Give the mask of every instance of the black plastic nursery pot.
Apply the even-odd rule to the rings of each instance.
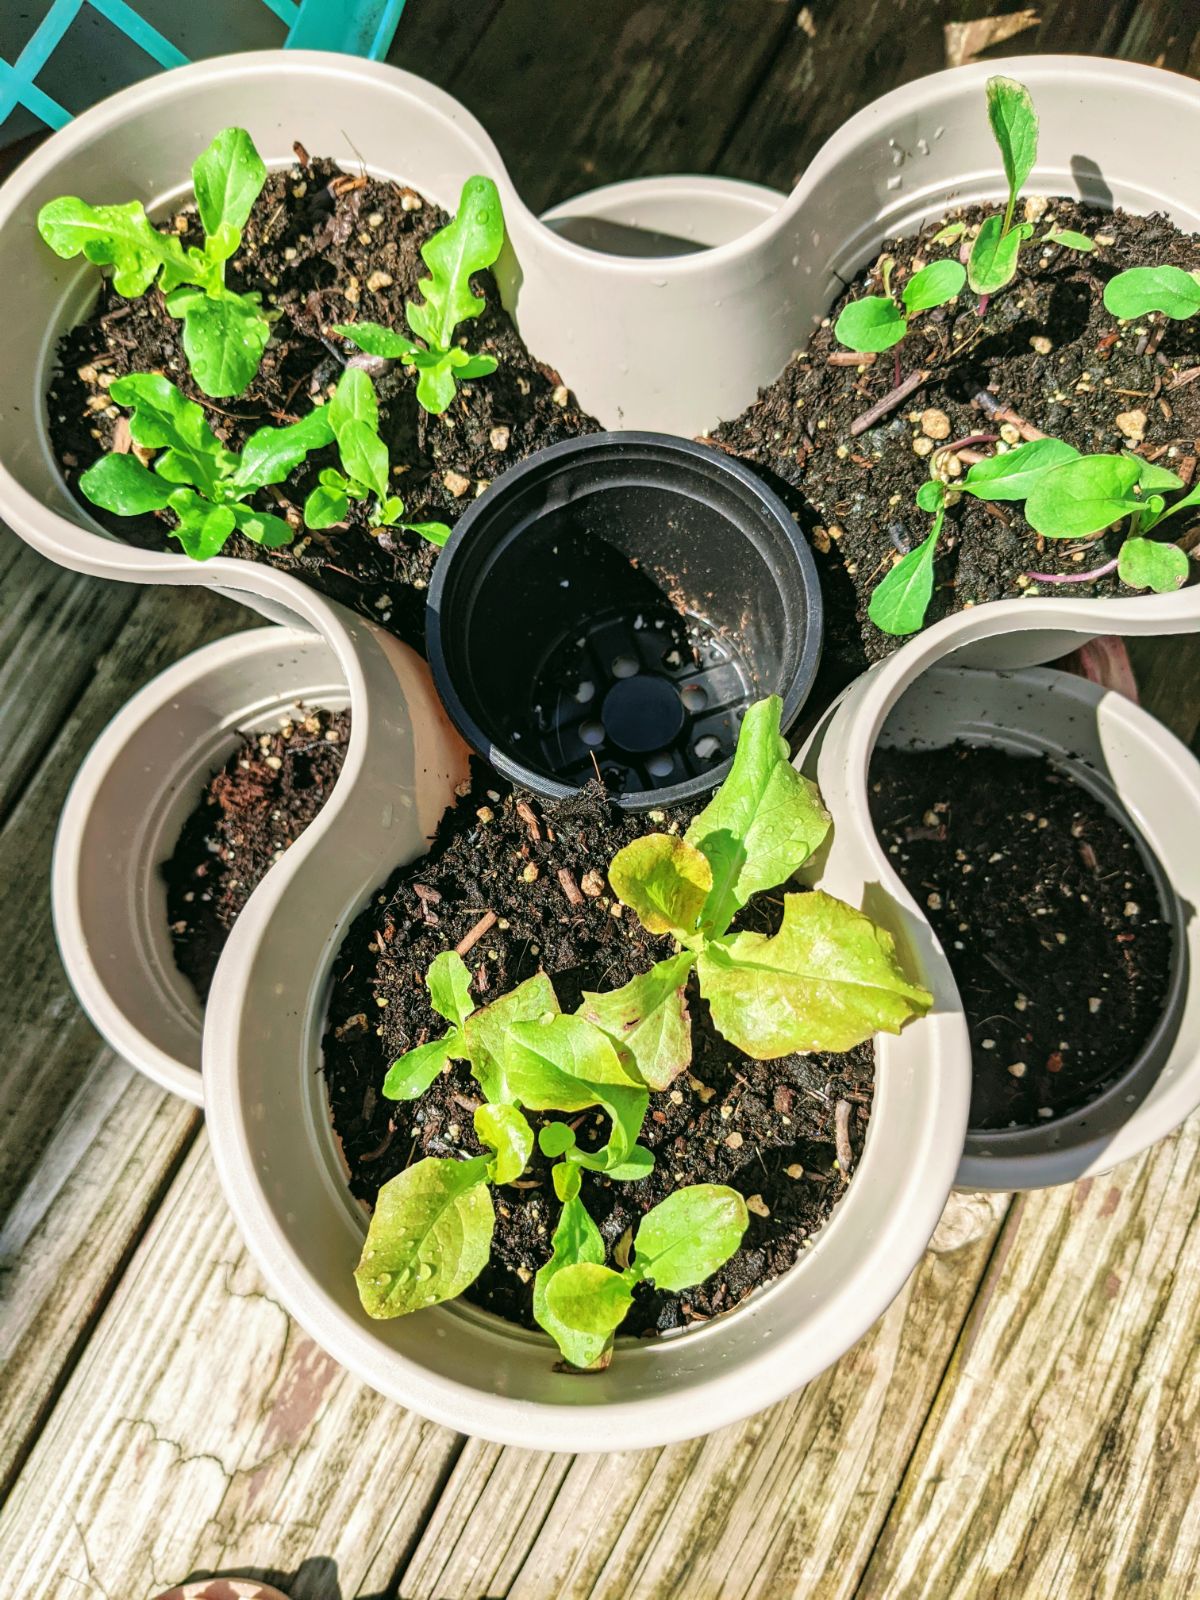
[[[821,654],[822,604],[815,562],[785,504],[742,463],[712,448],[669,435],[612,431],[567,441],[536,453],[495,481],[462,517],[436,566],[428,601],[427,640],[434,680],[447,711],[468,743],[505,776],[547,798],[563,798],[599,772],[621,805],[633,810],[686,801],[715,787],[729,769],[741,716],[752,702],[774,692],[782,697],[784,729],[794,723],[811,689]]]

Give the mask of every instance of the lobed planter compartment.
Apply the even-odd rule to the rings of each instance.
[[[812,738],[804,762],[843,825],[835,832],[821,882],[835,892],[843,874],[859,875],[918,915],[916,903],[896,873],[873,827],[868,800],[869,761],[877,744],[909,749],[934,749],[958,741],[1048,758],[1061,771],[1100,799],[1141,840],[1174,941],[1170,979],[1163,1014],[1136,1058],[1120,1076],[1080,1109],[1032,1127],[968,1132],[956,1182],[963,1190],[1040,1188],[1102,1173],[1164,1137],[1200,1105],[1200,932],[1191,909],[1200,890],[1200,867],[1193,844],[1200,821],[1200,764],[1159,722],[1126,698],[1076,676],[1044,669],[996,672],[935,667],[923,673],[906,650],[855,683]],[[969,1071],[971,1054],[964,1021],[960,1039]],[[952,980],[947,1005],[963,1014]]]
[[[423,662],[391,637],[330,607],[333,645],[316,632],[273,627],[233,635],[193,652],[140,690],[103,731],[73,782],[56,835],[52,874],[54,923],[64,967],[83,1008],[111,1047],[154,1081],[197,1105],[202,1105],[201,1046],[205,1009],[175,963],[168,931],[166,888],[160,873],[209,776],[238,748],[243,734],[271,729],[302,707],[339,710],[353,701],[364,706],[362,721],[356,711],[342,773],[327,805],[288,853],[289,860],[329,825],[327,817],[353,788],[360,830],[372,831],[399,862],[419,855],[466,763],[465,751],[442,713]],[[351,832],[338,841],[348,869],[362,832]]]

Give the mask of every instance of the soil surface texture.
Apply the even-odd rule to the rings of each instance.
[[[1017,277],[977,315],[977,299],[966,287],[953,304],[916,316],[898,349],[902,376],[929,374],[904,400],[855,437],[850,424],[891,393],[897,382],[893,351],[867,357],[848,351],[834,338],[833,325],[846,302],[883,291],[881,260],[895,258],[891,289],[898,296],[919,266],[967,249],[958,242],[934,244],[941,222],[931,223],[912,239],[886,241],[878,260],[840,296],[805,348],[746,412],[716,430],[714,441],[782,480],[798,493],[810,537],[822,557],[833,651],[846,650],[846,626],[855,619],[867,659],[881,659],[901,642],[880,632],[866,617],[870,594],[895,561],[927,535],[931,519],[914,505],[917,488],[933,472],[952,485],[974,458],[1031,436],[1022,424],[1088,452],[1135,452],[1192,482],[1200,447],[1200,318],[1161,325],[1157,316],[1121,325],[1102,305],[1103,285],[1116,273],[1135,266],[1173,264],[1190,271],[1200,266],[1200,243],[1159,216],[1144,218],[1059,200],[1025,202],[1039,237],[1052,225],[1085,233],[1098,244],[1093,254],[1033,241],[1023,249]],[[1003,597],[1052,593],[1060,598],[1133,593],[1114,575],[1093,582],[1038,584],[1027,575],[1088,573],[1116,554],[1121,536],[1111,530],[1089,541],[1045,540],[1028,528],[1021,503],[987,504],[963,495],[949,510],[940,544],[929,623],[971,605]],[[1188,547],[1200,539],[1200,509],[1166,525]],[[987,212],[975,206],[947,214],[976,225]]]
[[[389,1101],[379,1091],[389,1065],[398,1055],[446,1029],[429,1005],[423,975],[436,954],[458,945],[473,973],[475,999],[485,1005],[542,968],[553,978],[562,1009],[574,1010],[584,989],[616,988],[672,949],[670,940],[651,936],[610,896],[605,869],[616,849],[649,830],[687,828],[688,809],[631,816],[610,805],[596,784],[568,801],[546,807],[478,767],[471,788],[446,815],[430,854],[394,874],[351,927],[335,964],[324,1068],[333,1118],[356,1197],[369,1206],[383,1183],[420,1157],[479,1153],[471,1121],[480,1093],[465,1065],[456,1063],[416,1102]],[[623,1332],[651,1333],[698,1321],[730,1308],[753,1288],[790,1267],[845,1190],[836,1159],[836,1106],[844,1100],[855,1164],[862,1148],[873,1089],[873,1051],[870,1044],[842,1056],[794,1056],[764,1064],[747,1059],[720,1039],[694,986],[689,994],[695,1047],[692,1068],[664,1092],[652,1094],[641,1140],[657,1155],[654,1172],[639,1183],[617,1183],[585,1171],[582,1194],[611,1252],[640,1215],[680,1185],[705,1181],[731,1184],[750,1202],[750,1226],[740,1250],[712,1279],[682,1294],[663,1294],[643,1284]],[[533,1275],[548,1257],[559,1208],[549,1178],[549,1162],[537,1151],[521,1181],[495,1190],[496,1226],[491,1262],[466,1295],[480,1305],[532,1328]],[[782,902],[761,895],[741,924],[767,929],[777,926]],[[577,1129],[581,1144],[604,1142],[607,1120],[596,1112]]]
[[[169,536],[174,514],[118,518],[94,508],[77,490],[78,477],[103,451],[129,446],[124,414],[106,394],[111,381],[130,372],[162,371],[191,399],[203,405],[215,433],[234,450],[258,427],[296,421],[330,392],[348,359],[367,361],[330,328],[335,324],[371,320],[407,333],[405,302],[422,300],[417,281],[429,275],[418,250],[450,217],[410,188],[343,171],[330,161],[303,157],[291,170],[272,172],[249,218],[241,247],[226,269],[230,288],[262,293],[264,308],[279,315],[259,372],[244,395],[213,402],[195,387],[184,360],[180,323],[169,315],[157,287],[135,301],[122,299],[105,279],[89,318],[63,336],[48,402],[51,438],[69,485],[93,515],[121,538],[144,547],[179,549]],[[481,271],[471,282],[488,303],[481,316],[458,329],[471,352],[496,355],[500,365],[493,375],[461,386],[448,411],[433,417],[416,404],[414,369],[397,363],[371,372],[380,400],[380,424],[409,520],[454,522],[492,478],[536,449],[599,428],[577,405],[557,372],[531,357],[501,306],[493,275]],[[235,534],[223,553],[278,566],[376,621],[418,649],[423,649],[425,592],[437,551],[429,541],[398,528],[370,530],[364,502],[353,502],[346,525],[317,533],[302,529],[299,511],[321,468],[336,464],[334,445],[311,456],[288,482],[255,498],[261,509],[285,516],[298,530],[294,543],[270,552]],[[189,205],[160,226],[178,231],[185,245],[203,243],[195,209]]]
[[[970,1123],[979,1130],[1033,1125],[1085,1105],[1132,1063],[1163,1011],[1174,942],[1150,870],[1132,834],[1100,801],[1041,758],[957,744],[935,752],[876,751],[870,772],[872,818],[898,872],[926,912],[945,950],[961,994],[970,1029],[974,1073]]]
[[[203,1001],[207,999],[215,969],[231,928],[263,876],[317,816],[330,794],[344,761],[350,724],[349,711],[305,710],[298,720],[285,722],[275,731],[248,736],[226,764],[209,779],[198,804],[186,820],[173,853],[161,868],[167,891],[167,909],[176,963]]]

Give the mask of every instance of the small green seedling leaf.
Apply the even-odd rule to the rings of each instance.
[[[773,1059],[793,1052],[847,1051],[879,1031],[897,1032],[910,1017],[924,1015],[932,1002],[929,992],[905,978],[891,935],[860,912],[821,891],[785,895],[783,921],[777,934],[740,933],[711,942],[698,958],[701,992],[709,1002],[714,1022],[724,1037],[756,1059]]]
[[[409,338],[397,331],[372,322],[363,321],[351,324],[335,324],[333,329],[366,354],[390,360],[401,360],[411,356],[418,350],[418,346]]]
[[[849,349],[865,353],[885,351],[898,343],[905,337],[908,327],[907,319],[892,297],[870,296],[849,303],[844,307],[837,320],[834,330],[835,337]]]
[[[695,932],[714,880],[708,860],[694,844],[668,834],[649,834],[631,842],[615,855],[609,870],[610,883],[619,900],[633,910],[648,932],[660,935],[670,933],[681,940],[689,939]]]
[[[568,1123],[555,1121],[544,1124],[540,1129],[537,1138],[538,1147],[544,1155],[552,1159],[562,1156],[575,1147],[576,1143],[575,1133]]]
[[[320,482],[306,498],[303,510],[303,519],[306,527],[317,531],[341,524],[348,515],[349,507],[348,486],[341,486],[332,482]]]
[[[572,1152],[572,1160],[604,1172],[628,1160],[648,1108],[648,1092],[632,1068],[623,1061],[609,1037],[581,1016],[558,1014],[538,1022],[514,1023],[508,1033],[504,1071],[513,1100],[531,1109],[578,1112],[599,1104],[608,1114],[612,1123],[609,1141],[598,1153]]]
[[[1147,494],[1173,491],[1183,487],[1183,480],[1176,474],[1158,464],[1137,456],[1130,456],[1129,459],[1136,461],[1139,469],[1138,486]]]
[[[554,1314],[548,1303],[548,1287],[564,1268],[576,1265],[602,1266],[605,1254],[603,1239],[577,1194],[565,1200],[552,1240],[553,1250],[550,1258],[534,1277],[533,1314],[539,1326],[553,1338],[565,1360],[582,1369],[594,1369],[605,1363],[611,1347],[611,1333],[591,1334],[570,1327]],[[577,1169],[570,1169],[577,1185],[579,1175]]]
[[[378,404],[373,384],[365,372],[357,368],[347,368],[342,374],[328,405],[328,417],[335,436],[339,437],[348,423],[357,422],[365,424],[373,431],[377,430],[379,421]]]
[[[1093,252],[1096,248],[1095,242],[1088,236],[1073,230],[1051,228],[1043,235],[1041,242],[1053,244],[1084,253]]]
[[[873,591],[868,606],[868,617],[882,631],[893,636],[904,636],[918,631],[922,626],[934,589],[934,560],[944,512],[939,508],[936,524],[927,537],[893,566]]]
[[[534,1136],[528,1122],[516,1106],[503,1104],[484,1104],[475,1110],[473,1122],[479,1141],[495,1151],[488,1167],[488,1176],[491,1182],[498,1185],[512,1183],[524,1172],[533,1150]]]
[[[337,436],[340,458],[348,476],[372,492],[382,504],[389,499],[389,461],[387,447],[373,427],[362,421],[351,420],[343,424]]]
[[[1052,439],[1042,439],[1023,444],[1005,453],[974,463],[957,486],[961,491],[986,501],[1015,501],[1025,499],[1046,474],[1065,463],[1079,459],[1079,452],[1066,442]]]
[[[737,1250],[750,1220],[743,1196],[731,1187],[713,1184],[698,1184],[678,1189],[644,1215],[635,1235],[636,1272],[666,1292],[678,1292],[699,1284],[716,1272]]]
[[[192,174],[198,210],[206,234],[214,236],[223,225],[240,232],[248,219],[254,203],[266,182],[267,171],[249,134],[245,129],[233,127],[221,131],[193,165]]]
[[[464,1030],[467,1021],[474,1011],[470,995],[471,975],[466,965],[456,951],[444,951],[436,957],[425,974],[432,1008],[452,1025],[444,1037],[421,1044],[392,1063],[383,1086],[384,1097],[395,1099],[414,1099],[425,1093],[451,1060],[467,1057],[468,1048]]]
[[[283,482],[314,451],[332,442],[333,434],[326,406],[317,406],[305,417],[296,423],[276,428],[262,428],[249,437],[242,451],[240,463],[230,480],[238,487],[259,487]]]
[[[456,1041],[447,1037],[426,1042],[403,1055],[391,1064],[383,1085],[384,1097],[394,1100],[413,1100],[424,1094],[453,1058],[452,1047]]]
[[[432,275],[417,285],[424,298],[424,305],[409,305],[407,312],[410,327],[432,350],[447,351],[459,323],[475,318],[484,310],[485,300],[471,289],[470,274],[490,267],[497,259],[504,244],[504,223],[498,191],[491,179],[476,175],[465,181],[454,220],[422,245],[421,254]]]
[[[509,1038],[513,1026],[524,1021],[533,1021],[559,1012],[557,997],[548,976],[539,972],[491,1004],[476,1011],[468,1018],[464,1028],[465,1040],[473,1072],[489,1102],[514,1102],[518,1098],[509,1087],[505,1064]]]
[[[1129,537],[1124,542],[1118,556],[1118,575],[1123,582],[1133,588],[1149,589],[1158,593],[1169,593],[1183,586],[1188,576],[1188,556],[1178,545],[1137,537]]]
[[[991,295],[1006,286],[1016,274],[1021,246],[1033,232],[1031,224],[1022,223],[1005,232],[1003,218],[994,214],[983,222],[972,246],[967,265],[967,278],[970,288],[979,295]]]
[[[426,975],[432,1008],[446,1020],[461,1029],[475,1008],[471,998],[471,973],[462,957],[453,949],[439,954],[430,965]]]
[[[149,470],[133,454],[108,454],[99,459],[80,476],[80,488],[90,501],[113,514],[127,516],[138,515],[164,509],[169,505],[172,486],[162,478]]]
[[[730,772],[708,805],[693,820],[684,839],[710,863],[711,887],[702,915],[707,933],[723,933],[735,915],[754,894],[786,882],[826,838],[831,821],[814,785],[791,765],[787,743],[780,731],[783,701],[772,695],[750,707],[744,716]]]
[[[1001,76],[989,78],[986,87],[987,112],[992,131],[1000,150],[1009,192],[1004,225],[1005,232],[1010,227],[1016,201],[1036,162],[1038,146],[1038,121],[1029,91],[1017,81]]]
[[[1026,497],[1025,514],[1031,526],[1039,533],[1052,538],[1081,538],[1100,532],[1143,506],[1132,494],[1140,476],[1140,464],[1125,456],[1099,454],[1068,461],[1039,477]]]
[[[613,1181],[628,1182],[640,1181],[649,1176],[655,1166],[655,1158],[652,1151],[639,1144],[634,1146],[626,1160],[606,1170],[606,1176]]]
[[[169,297],[168,309],[183,319],[183,346],[192,374],[203,393],[218,398],[240,395],[247,388],[257,372],[270,334],[270,325],[260,310],[256,295],[222,295],[219,299],[185,290],[186,298]]]
[[[1136,267],[1118,274],[1105,285],[1103,298],[1106,309],[1120,320],[1130,320],[1157,312],[1175,320],[1184,320],[1200,312],[1200,282],[1195,275],[1175,266],[1165,264],[1154,267]]]
[[[549,1322],[538,1319],[555,1338],[565,1358],[575,1366],[594,1367],[602,1363],[616,1332],[632,1305],[633,1284],[628,1275],[595,1262],[581,1261],[562,1265],[546,1282],[543,1303]]]
[[[38,229],[45,243],[63,260],[81,254],[93,264],[113,267],[112,281],[115,292],[128,299],[144,294],[168,262],[178,271],[186,271],[186,259],[176,236],[157,232],[140,202],[94,207],[75,197],[62,197],[46,204],[38,214]]]
[[[966,231],[966,223],[960,220],[947,224],[933,236],[931,243],[935,244],[948,245],[960,239]]]
[[[129,432],[135,444],[166,453],[155,462],[155,471],[172,483],[189,484],[211,499],[220,480],[236,469],[236,457],[224,450],[210,428],[201,407],[185,398],[162,374],[132,374],[114,381],[108,392],[115,404],[132,409]]]
[[[936,308],[956,298],[962,289],[966,278],[966,269],[958,260],[943,259],[928,264],[913,275],[905,286],[902,295],[903,302],[909,316],[925,310]]]
[[[373,1318],[389,1318],[407,1314],[456,1297],[477,1277],[489,1258],[495,1216],[486,1180],[487,1157],[464,1162],[425,1157],[382,1185],[355,1276],[363,1309]]]
[[[648,972],[638,975],[616,991],[601,993],[583,991],[580,1013],[599,1028],[623,1051],[627,1052],[640,1078],[651,1088],[662,1091],[692,1062],[690,1025],[685,986],[695,958],[687,951],[656,964]]]
[[[180,542],[185,553],[192,559],[200,561],[209,559],[219,553],[235,526],[233,507],[226,505],[211,505],[190,489],[180,488],[172,493],[168,504],[178,517],[178,523],[173,534]]]

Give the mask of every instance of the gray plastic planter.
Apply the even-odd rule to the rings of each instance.
[[[1043,1187],[1103,1172],[1168,1134],[1200,1104],[1200,926],[1193,910],[1200,897],[1200,764],[1159,722],[1127,699],[1079,677],[1045,669],[993,672],[938,667],[923,673],[904,652],[852,685],[810,741],[804,765],[816,779],[838,823],[821,880],[835,891],[844,870],[869,882],[919,916],[915,903],[894,870],[871,825],[867,789],[870,759],[877,742],[918,749],[938,747],[960,739],[1026,753],[1042,753],[1098,796],[1139,834],[1158,878],[1160,897],[1175,934],[1175,957],[1164,1015],[1141,1054],[1120,1079],[1087,1107],[1034,1128],[968,1135],[956,1182],[959,1188],[1005,1190]]]

